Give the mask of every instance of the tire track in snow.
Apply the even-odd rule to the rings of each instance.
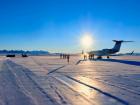
[[[104,95],[114,99],[121,103],[125,105],[129,105],[129,103],[115,96],[101,90],[93,86],[87,84],[81,81],[71,77],[67,75],[65,75],[66,77],[76,82],[86,86],[95,90],[102,94],[104,94]]]
[[[16,73],[14,71],[13,73],[12,67],[8,64],[11,63],[8,59],[5,63],[4,61],[5,65],[9,68],[7,69],[10,70],[10,71],[15,77],[19,87],[21,88],[19,89],[24,90],[22,92],[28,97],[29,97],[33,100],[34,100],[34,101],[36,104],[37,105],[36,99],[35,101],[34,99],[31,94],[28,90],[27,92],[27,90],[23,85],[21,81],[18,77]]]
[[[94,105],[92,102],[83,95],[74,89],[73,88],[73,87],[69,85],[69,84],[62,80],[58,78],[51,75],[50,77],[54,79],[65,86],[66,88],[71,90],[72,91],[76,94],[78,95],[75,95],[81,98],[85,100],[84,101],[88,102],[88,105]],[[77,98],[76,96],[75,98]],[[54,83],[54,85],[55,85],[55,84]],[[57,87],[57,86],[56,85],[56,87]],[[60,91],[61,91],[61,90],[60,89]],[[63,94],[63,93],[62,92],[62,94]],[[72,97],[71,96],[71,98],[72,98]]]
[[[36,87],[36,89],[37,87],[39,91],[43,94],[44,94],[44,96],[48,99],[53,103],[55,103],[52,105],[61,105],[59,104],[50,96],[45,92],[43,88],[39,86],[37,82],[36,83],[28,73],[24,71],[26,69],[27,71],[31,71],[26,68],[23,67],[22,66],[15,63],[9,60],[8,61],[7,59],[6,64],[10,69],[10,71],[14,74],[17,79],[17,80],[19,83],[22,89],[24,90],[25,94],[32,98],[35,102],[36,100],[35,101],[33,97],[28,90],[24,87],[22,83],[18,77],[16,73],[14,73],[11,66],[19,66],[24,69],[24,70],[22,70],[28,78],[30,81],[31,79],[31,81]]]
[[[139,94],[140,91],[135,91],[135,90],[127,88],[127,85],[124,85],[124,84],[121,86],[116,85],[112,83],[106,82],[108,81],[100,80],[96,79],[96,81],[98,81],[108,85],[113,86],[119,88],[123,90],[125,90],[131,93],[135,94],[140,95],[140,92]]]

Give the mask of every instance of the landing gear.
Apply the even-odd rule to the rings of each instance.
[[[102,56],[98,56],[97,59],[102,59]]]
[[[107,56],[107,60],[108,59],[111,57]]]

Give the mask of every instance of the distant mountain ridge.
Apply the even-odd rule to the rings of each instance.
[[[31,51],[17,50],[0,50],[0,55],[13,54],[18,54],[16,55],[21,54],[34,55],[46,55],[50,54],[50,52],[42,50],[35,50]]]

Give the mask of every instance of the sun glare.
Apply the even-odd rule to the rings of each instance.
[[[93,39],[91,35],[89,34],[84,34],[86,35],[82,36],[81,40],[81,44],[84,49],[87,50],[91,48],[92,48],[93,43]]]

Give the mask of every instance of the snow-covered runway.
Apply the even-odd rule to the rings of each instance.
[[[140,101],[140,64],[139,66],[140,57],[131,56],[119,57],[114,57],[111,62],[106,60],[88,61],[90,60],[77,62],[82,59],[78,56],[71,57],[69,65],[64,59],[61,59],[57,56],[31,56],[33,57],[23,58],[19,57],[15,58],[10,58],[0,57],[0,105],[139,105]],[[126,62],[129,61],[135,61],[130,64],[128,64],[132,62]],[[118,59],[114,61],[113,59]]]

